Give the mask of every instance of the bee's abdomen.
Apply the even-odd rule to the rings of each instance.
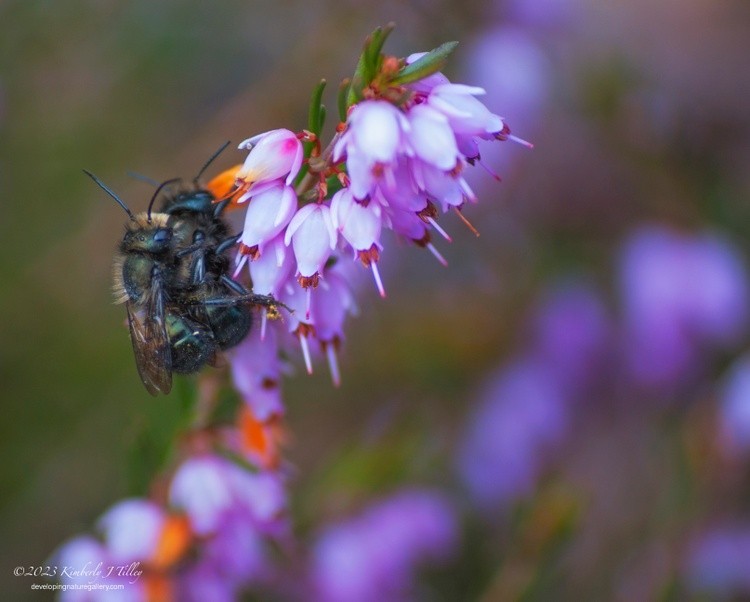
[[[210,323],[216,342],[222,350],[226,350],[240,343],[248,333],[252,325],[252,312],[250,308],[244,305],[239,305],[228,307],[217,307],[207,308],[207,312]]]
[[[212,333],[205,327],[191,319],[170,312],[166,319],[166,327],[170,342],[172,366],[172,371],[180,373],[193,373],[198,371],[207,363],[212,360],[216,352],[216,345]]]

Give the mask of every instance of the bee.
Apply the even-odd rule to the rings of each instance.
[[[114,262],[114,286],[117,302],[125,304],[131,341],[138,373],[149,394],[170,393],[173,373],[194,373],[207,364],[215,364],[218,352],[228,349],[242,341],[252,326],[252,306],[261,306],[276,314],[278,302],[271,296],[256,295],[228,276],[229,260],[224,253],[239,240],[237,235],[230,235],[221,215],[228,201],[217,202],[211,192],[200,187],[198,180],[205,169],[221,151],[223,147],[202,167],[189,189],[167,195],[159,213],[152,211],[155,202],[164,189],[182,180],[178,178],[162,182],[152,196],[147,211],[136,215],[116,194],[90,172],[83,171],[124,209],[129,219]]]

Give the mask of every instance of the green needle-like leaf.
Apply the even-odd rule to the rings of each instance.
[[[310,104],[308,116],[308,129],[312,132],[319,136],[321,131],[322,124],[321,117],[321,113],[323,108],[321,104],[322,95],[326,85],[326,80],[322,79],[316,87],[313,92]]]
[[[351,80],[348,78],[342,81],[340,85],[337,100],[337,105],[340,122],[346,122],[347,116],[347,99],[351,86]]]
[[[453,41],[443,44],[429,52],[414,62],[404,67],[392,81],[391,83],[400,85],[420,80],[440,70],[444,64],[447,57],[457,46],[459,42]]]

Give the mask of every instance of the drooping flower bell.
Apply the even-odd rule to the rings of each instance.
[[[238,149],[248,149],[250,152],[243,165],[236,175],[236,185],[244,194],[238,198],[238,203],[242,203],[253,195],[261,192],[268,187],[272,186],[275,180],[284,179],[285,185],[291,185],[299,172],[303,159],[303,149],[300,141],[295,133],[286,129],[276,129],[249,138],[240,143]]]

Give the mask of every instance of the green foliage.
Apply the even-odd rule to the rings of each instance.
[[[414,62],[402,68],[397,77],[392,80],[391,83],[400,85],[414,82],[429,76],[441,70],[444,64],[446,59],[450,54],[458,45],[457,41],[443,43],[443,44],[427,53]]]
[[[392,22],[383,28],[378,27],[371,35],[366,38],[362,53],[359,59],[349,88],[346,105],[347,107],[357,103],[363,98],[363,91],[373,80],[377,74],[382,63],[382,48],[387,38],[393,30],[395,25]]]
[[[193,411],[196,397],[194,380],[187,378],[176,378],[174,383],[171,395],[164,399],[143,405],[139,423],[136,428],[127,462],[128,476],[128,490],[131,495],[146,495],[155,475],[159,474],[169,463],[175,451],[175,447],[179,441],[179,434],[187,430],[193,419]]]

